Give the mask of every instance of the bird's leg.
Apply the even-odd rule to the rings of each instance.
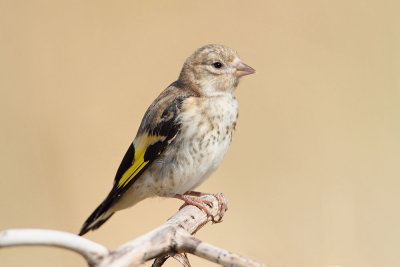
[[[207,216],[213,217],[212,218],[212,222],[214,223],[218,223],[222,221],[222,217],[223,217],[228,208],[228,201],[222,193],[211,194],[209,193],[205,193],[194,191],[189,191],[184,194],[176,194],[172,196],[174,197],[183,200],[186,204],[191,205],[193,205],[197,207],[207,214]],[[215,217],[211,215],[212,202],[209,201],[200,197],[204,196],[208,196],[206,195],[211,195],[217,198],[218,202],[218,219],[215,219]]]
[[[188,205],[192,205],[195,206],[207,214],[207,216],[212,216],[211,211],[212,206],[212,202],[206,199],[201,198],[196,196],[193,196],[185,194],[175,194],[171,196],[173,197],[184,201],[186,203],[182,206]]]
[[[222,219],[225,213],[228,209],[228,200],[224,195],[223,193],[209,194],[211,193],[205,193],[194,191],[190,191],[184,194],[187,194],[200,197],[203,196],[207,195],[211,195],[217,198],[218,204],[218,217],[220,217],[216,220],[213,216],[212,220],[215,224],[216,223],[222,222]]]
[[[212,195],[211,193],[207,193],[195,191],[188,191],[184,194],[189,195],[199,197],[203,196]]]
[[[213,217],[213,222],[216,223],[221,222],[223,217],[225,213],[228,209],[228,201],[226,197],[225,197],[223,193],[215,193],[217,194],[206,193],[195,191],[189,191],[184,194],[186,195],[196,196],[199,197],[209,195],[211,195],[217,198],[219,207],[218,206],[219,209],[218,220],[214,220],[214,218]]]

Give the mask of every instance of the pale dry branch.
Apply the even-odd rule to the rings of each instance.
[[[262,266],[267,267],[264,264],[254,261],[199,240],[191,236],[210,220],[204,213],[196,207],[192,206],[185,206],[169,219],[164,224],[141,236],[111,251],[99,244],[82,237],[69,233],[54,230],[34,229],[11,229],[0,232],[0,247],[23,246],[39,246],[39,245],[60,247],[74,251],[82,255],[87,261],[90,266],[100,267],[111,266],[115,267],[138,266],[149,260],[158,259],[158,267],[164,262],[166,257],[180,253],[190,253],[224,266],[235,266],[239,267],[252,266]],[[218,211],[218,200],[212,195],[204,197],[209,199],[213,204],[212,215],[217,217]]]
[[[105,247],[97,243],[74,234],[55,230],[41,229],[10,229],[0,232],[0,247],[27,246],[47,246],[63,248],[79,253],[86,259],[89,265],[92,265],[97,262],[101,261],[101,259],[109,254],[109,250]]]

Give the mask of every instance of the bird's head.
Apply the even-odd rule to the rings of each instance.
[[[226,46],[222,45],[211,44],[202,47],[195,51],[185,62],[180,75],[179,81],[186,85],[199,90],[199,93],[207,95],[216,95],[228,92],[233,92],[239,83],[239,78],[246,75],[254,73],[255,70],[241,61],[236,51]]]

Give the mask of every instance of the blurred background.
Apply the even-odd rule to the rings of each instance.
[[[257,74],[244,77],[236,93],[240,106],[240,115],[232,146],[221,168],[197,190],[208,192],[224,192],[230,201],[230,208],[223,223],[206,227],[197,234],[200,239],[276,267],[377,266],[400,266],[399,250],[400,244],[400,25],[398,1],[319,1],[315,0],[247,1],[153,1],[61,1],[39,0],[35,1],[1,0],[0,5],[0,212],[0,229],[25,227],[55,229],[77,233],[83,222],[110,190],[116,170],[139,125],[141,117],[154,98],[177,77],[184,61],[196,48],[209,43],[220,43],[236,48],[244,62],[257,69]],[[113,248],[163,223],[182,204],[178,199],[149,199],[128,210],[120,212],[97,231],[90,233],[85,237]],[[51,248],[14,248],[0,250],[0,266],[85,266],[84,260],[72,252]],[[192,266],[217,266],[191,255]],[[180,266],[173,260],[165,266]]]

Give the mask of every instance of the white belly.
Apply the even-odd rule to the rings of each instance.
[[[182,123],[181,131],[178,135],[172,147],[168,148],[163,159],[156,163],[159,167],[160,172],[153,172],[154,176],[154,182],[158,185],[156,195],[169,195],[172,193],[177,193],[181,194],[193,189],[203,182],[214,171],[219,167],[230,145],[236,123],[238,112],[238,105],[236,100],[230,93],[226,95],[204,99],[194,98],[184,104],[182,115],[180,119]],[[200,106],[198,101],[202,101]]]

